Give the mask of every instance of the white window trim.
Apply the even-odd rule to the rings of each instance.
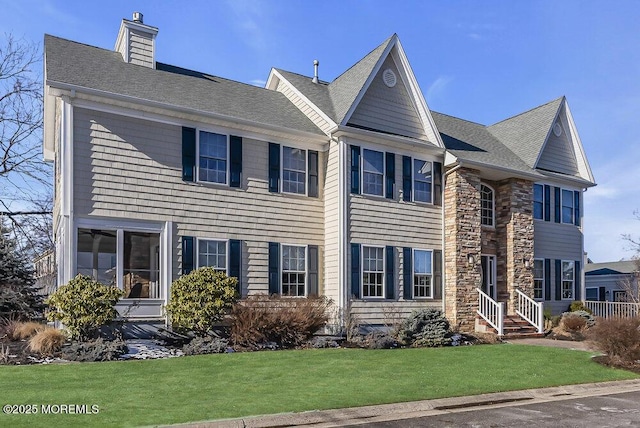
[[[411,201],[417,204],[433,205],[434,195],[434,176],[433,171],[434,165],[434,161],[426,160],[412,156],[411,157],[411,178],[412,188],[411,197]],[[415,173],[414,168],[414,161],[417,161],[427,162],[431,164],[431,191],[430,193],[431,197],[431,201],[428,202],[416,200],[415,197],[415,188],[416,190],[414,174]]]
[[[569,189],[565,188],[560,188],[560,223],[562,224],[575,225],[575,212],[576,206],[575,208],[574,190]],[[563,211],[564,207],[564,191],[571,192],[571,198],[572,214],[570,222],[564,222],[564,215]]]
[[[533,209],[535,202],[535,186],[540,186],[542,189],[542,217],[536,219],[534,215],[534,221],[536,220],[541,221],[545,221],[545,208],[546,210],[545,203],[545,185],[540,183],[534,183],[533,188],[532,186],[533,191],[532,198],[532,212],[533,214]]]
[[[360,293],[361,299],[368,300],[366,299],[382,300],[386,298],[385,294],[386,292],[386,252],[384,246],[368,245],[361,245],[360,264],[361,269],[360,270]],[[364,248],[371,248],[382,249],[383,260],[382,279],[382,296],[364,296],[364,272],[365,274],[364,265]],[[377,271],[374,273],[378,273]]]
[[[495,189],[491,186],[481,181],[480,186],[480,197],[481,223],[481,227],[494,228],[496,227],[496,194]],[[491,190],[492,194],[492,224],[490,225],[482,224],[482,217],[483,219],[482,212],[482,186],[484,186]]]
[[[279,189],[280,193],[291,195],[302,196],[308,196],[309,178],[309,170],[308,165],[309,149],[287,144],[280,144],[280,172]],[[284,186],[284,148],[286,147],[292,149],[297,149],[305,151],[305,193],[288,192],[283,190]]]
[[[165,246],[170,238],[166,238],[167,228],[171,226],[172,222],[167,222],[166,226],[153,223],[142,223],[133,221],[116,221],[93,219],[78,219],[74,228],[74,272],[73,276],[77,275],[77,262],[78,254],[77,249],[78,229],[97,229],[107,231],[111,231],[116,233],[116,282],[115,286],[120,290],[124,290],[124,232],[131,232],[155,233],[159,234],[159,253],[160,263],[158,267],[158,286],[165,297],[153,298],[141,298],[146,302],[161,300],[167,301],[168,285],[171,278],[170,273],[166,274],[167,270],[172,268],[167,265],[163,266],[163,261],[168,250]],[[120,301],[124,302],[141,300],[137,298],[122,298]]]
[[[288,298],[302,298],[307,297],[308,293],[308,278],[309,264],[308,249],[308,245],[292,244],[282,243],[280,244],[279,265],[279,290],[280,296]],[[293,247],[304,248],[305,260],[305,285],[304,294],[301,296],[295,296],[285,295],[283,292],[283,287],[282,274],[285,272],[300,272],[298,271],[285,271],[283,268],[283,263],[284,253],[283,249],[285,246],[289,247]]]
[[[204,128],[196,128],[196,158],[195,162],[196,164],[195,173],[196,175],[195,179],[197,183],[218,186],[229,186],[230,174],[230,136],[228,133],[224,133]],[[222,135],[226,136],[226,166],[225,183],[221,183],[203,180],[200,180],[199,175],[200,177],[200,132],[205,132],[213,134]]]
[[[196,244],[195,255],[196,259],[194,264],[196,267],[196,269],[202,267],[199,265],[200,247],[200,241],[206,241],[225,242],[225,274],[228,274],[229,270],[229,239],[205,238],[196,238]]]
[[[412,292],[412,298],[416,300],[421,300],[434,299],[434,286],[435,288],[434,279],[434,272],[433,274],[434,266],[433,264],[434,260],[434,250],[429,249],[414,248],[412,251],[412,284],[410,284]],[[416,274],[415,269],[415,251],[426,251],[430,252],[431,260],[431,271],[430,276],[431,280],[430,295],[428,296],[415,296],[415,278]]]
[[[539,301],[543,301],[545,298],[545,285],[547,278],[546,279],[545,264],[545,259],[541,258],[534,258],[534,267],[536,261],[541,261],[542,263],[542,277],[535,278],[535,274],[533,275],[534,281],[534,299]],[[537,279],[542,279],[541,297],[539,298],[535,298],[535,280]]]
[[[576,276],[575,267],[575,262],[572,260],[561,260],[560,286],[561,296],[561,301],[573,301],[575,297],[575,274]],[[565,280],[563,275],[564,271],[564,263],[570,263],[573,267],[573,277],[571,280],[571,297],[567,298],[563,297],[564,285]]]
[[[379,150],[371,148],[366,147],[362,147],[361,150],[360,175],[361,194],[367,196],[385,199],[386,193],[386,152],[383,150]],[[377,152],[382,154],[382,194],[380,195],[367,193],[365,192],[364,175],[365,172],[364,167],[364,154],[365,150],[368,151]]]

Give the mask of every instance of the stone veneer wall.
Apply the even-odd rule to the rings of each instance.
[[[478,304],[478,295],[475,289],[480,286],[481,276],[480,266],[481,244],[481,227],[479,186],[480,182],[478,171],[464,168],[460,168],[449,175],[445,184],[444,198],[445,246],[444,254],[445,260],[445,315],[454,327],[458,327],[461,331],[470,332],[475,329],[475,321]],[[468,266],[468,255],[473,255],[475,260],[475,266]]]
[[[534,253],[533,247],[534,235],[534,227],[532,205],[533,182],[517,179],[512,179],[500,183],[496,189],[496,224],[498,251],[498,267],[502,274],[506,274],[499,289],[505,290],[504,285],[506,285],[507,303],[507,313],[514,314],[516,298],[515,290],[519,289],[529,297],[533,297],[533,274],[532,270]],[[525,265],[525,261],[529,261],[529,269]]]

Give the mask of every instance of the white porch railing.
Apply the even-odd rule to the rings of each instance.
[[[516,304],[516,313],[522,318],[532,325],[537,328],[539,334],[544,332],[544,325],[543,302],[537,302],[516,288],[516,293],[517,299]]]
[[[499,336],[503,336],[504,316],[504,302],[497,302],[479,288],[476,288],[479,294],[479,306],[477,312],[484,320],[496,330]]]
[[[592,301],[585,301],[585,307],[592,311],[592,314],[597,317],[608,318],[630,318],[637,317],[640,312],[640,304],[636,303],[620,302]]]

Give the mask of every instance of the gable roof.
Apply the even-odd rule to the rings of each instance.
[[[532,168],[490,132],[486,126],[436,112],[431,112],[447,151],[455,156],[457,162],[471,165],[495,167],[534,179],[544,177]]]
[[[85,90],[107,96],[115,95],[138,102],[145,101],[159,104],[169,108],[179,108],[234,119],[319,135],[325,135],[281,93],[219,77],[160,63],[156,63],[156,69],[129,64],[124,62],[120,53],[52,36],[45,34],[45,67],[46,85],[64,88],[73,88],[79,91]]]
[[[627,261],[610,262],[600,263],[587,263],[585,266],[585,275],[591,276],[606,275],[631,274],[640,270],[640,266],[638,260],[631,260]]]

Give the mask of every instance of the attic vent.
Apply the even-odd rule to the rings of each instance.
[[[561,125],[557,121],[553,127],[553,132],[557,137],[561,136],[563,130]]]
[[[395,73],[391,69],[387,69],[383,71],[382,77],[385,84],[387,86],[391,88],[395,86],[397,81]]]

